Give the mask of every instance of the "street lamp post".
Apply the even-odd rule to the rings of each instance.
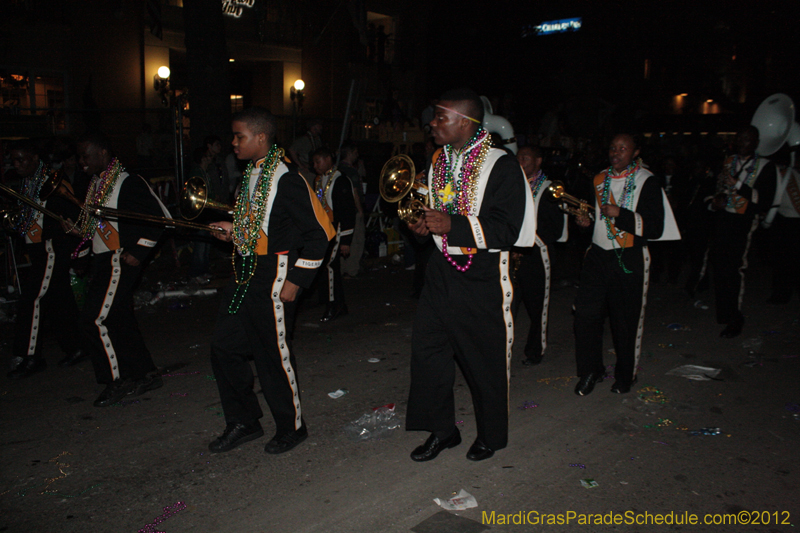
[[[160,66],[154,78],[154,89],[160,94],[162,105],[171,107],[173,128],[175,163],[176,192],[181,190],[184,180],[184,164],[183,125],[184,111],[186,103],[186,97],[183,93],[177,94],[170,85],[170,69],[166,66]]]
[[[299,114],[302,112],[302,108],[304,97],[305,82],[301,79],[297,79],[290,89],[290,96],[293,106],[293,124],[292,139],[296,139],[296,133]]]

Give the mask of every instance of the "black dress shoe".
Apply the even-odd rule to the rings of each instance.
[[[575,388],[575,394],[581,396],[585,396],[592,392],[596,383],[602,381],[605,376],[605,371],[596,371],[580,378]]]
[[[116,403],[120,401],[133,391],[136,387],[136,381],[131,379],[117,379],[107,385],[106,389],[100,394],[94,402],[93,405],[97,407],[105,407]]]
[[[40,357],[27,356],[20,358],[22,359],[18,364],[13,367],[11,371],[7,373],[7,377],[13,380],[25,378],[42,371],[46,369],[47,365],[45,360]]]
[[[543,358],[542,354],[538,356],[529,356],[525,358],[522,362],[523,366],[533,366],[537,365],[541,363],[543,359]]]
[[[624,394],[630,392],[632,386],[637,383],[639,377],[635,377],[630,383],[626,383],[620,380],[616,380],[612,386],[611,392],[617,394]]]
[[[304,424],[300,429],[280,436],[276,435],[265,445],[265,452],[269,454],[281,454],[289,451],[307,439],[308,434],[306,426]]]
[[[333,320],[337,318],[348,314],[348,309],[346,305],[335,307],[328,307],[323,315],[320,319],[320,322],[328,322]]]
[[[141,395],[148,391],[157,389],[163,387],[163,380],[161,376],[157,374],[153,375],[147,376],[135,382],[135,388],[127,394],[132,397],[140,396]]]
[[[727,325],[721,332],[719,337],[726,338],[734,338],[741,334],[743,327],[743,321],[738,321]]]
[[[64,368],[73,366],[85,360],[89,359],[88,353],[80,349],[66,356],[57,363],[58,366]]]
[[[209,450],[213,453],[218,453],[230,451],[240,445],[251,441],[261,437],[264,433],[262,428],[258,422],[246,425],[240,423],[227,425],[222,435],[209,444]]]
[[[478,438],[474,442],[470,448],[466,456],[468,460],[477,461],[481,461],[489,458],[493,456],[494,451],[487,446]]]
[[[454,432],[446,438],[441,441],[433,432],[424,444],[414,449],[410,455],[411,459],[418,462],[422,462],[431,460],[437,457],[442,450],[452,448],[460,444],[461,440],[460,432],[458,428],[454,428]]]

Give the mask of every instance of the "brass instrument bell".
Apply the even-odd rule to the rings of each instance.
[[[400,154],[389,159],[385,164],[379,177],[379,193],[384,200],[390,203],[398,203],[398,216],[405,222],[412,225],[419,221],[424,212],[423,207],[428,205],[428,190],[423,184],[415,180],[416,172],[415,166],[411,158],[404,154]]]
[[[16,226],[17,220],[21,213],[20,209],[16,207],[10,207],[8,208],[0,209],[0,217],[2,217],[2,221],[1,223],[4,230],[11,231]]]
[[[224,211],[230,214],[233,209],[232,207],[208,198],[208,188],[206,182],[200,177],[196,176],[190,178],[186,181],[180,203],[180,210],[183,217],[189,220],[197,218],[205,208]]]

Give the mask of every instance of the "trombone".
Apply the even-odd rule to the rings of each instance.
[[[189,220],[194,220],[206,208],[223,211],[229,214],[233,214],[233,207],[210,199],[208,197],[208,188],[206,183],[200,176],[190,177],[184,185],[184,189],[180,203],[180,210],[183,217]]]
[[[0,184],[0,191],[4,192],[21,202],[22,202],[46,215],[55,219],[62,223],[67,223],[66,219],[41,205],[35,201],[15,191],[11,188],[3,184]],[[10,223],[11,219],[12,218],[17,215],[17,213],[13,213],[11,209],[7,210],[4,210],[3,218],[6,223]]]
[[[189,220],[178,220],[152,215],[89,204],[82,206],[84,210],[96,216],[116,218],[129,218],[157,224],[165,224],[168,228],[173,226],[224,233],[225,229],[192,221],[206,208],[224,211],[231,215],[233,209],[232,207],[207,198],[207,187],[205,181],[199,177],[193,177],[186,182],[179,204],[182,215]]]
[[[562,182],[556,180],[551,183],[547,190],[552,194],[553,199],[560,200],[559,205],[561,210],[577,217],[587,218],[594,221],[594,214],[591,210],[591,206],[586,202],[565,192],[564,186]]]
[[[175,219],[159,216],[89,204],[81,203],[63,182],[64,174],[60,173],[44,183],[40,192],[40,198],[45,199],[53,194],[61,197],[78,206],[82,211],[94,216],[117,219],[124,218],[139,220],[149,223],[163,225],[167,227],[178,227],[224,233],[224,229],[218,227],[186,220]],[[230,212],[233,208],[213,201],[201,201],[197,198],[191,196],[185,187],[181,202],[181,207],[194,215],[190,218],[196,218],[205,207],[224,210]],[[69,224],[66,219],[17,192],[5,185],[0,184],[0,191],[4,192],[24,203],[65,224]],[[205,197],[206,186],[202,179],[198,178],[202,185],[193,183],[195,196]],[[11,216],[7,213],[3,217],[7,219]],[[192,182],[193,178],[186,183]],[[198,193],[198,188],[202,194]]]
[[[46,195],[55,194],[64,198],[76,205],[82,210],[94,216],[117,219],[123,218],[139,220],[153,224],[160,224],[166,227],[180,227],[190,229],[203,230],[221,233],[226,233],[221,228],[205,224],[153,215],[90,204],[85,204],[79,201],[69,189],[63,183],[63,174],[53,180],[46,182],[42,189],[47,191]],[[202,211],[205,204],[200,206],[195,217]],[[182,209],[184,204],[182,198],[181,203]]]

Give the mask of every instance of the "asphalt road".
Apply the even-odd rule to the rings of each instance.
[[[428,463],[413,463],[407,454],[428,436],[396,429],[383,439],[352,442],[342,428],[375,407],[393,403],[402,423],[408,393],[411,326],[416,303],[410,296],[412,273],[393,265],[377,264],[362,277],[345,281],[350,314],[329,324],[319,324],[322,307],[303,307],[297,323],[295,347],[309,440],[288,454],[268,457],[262,449],[274,429],[269,414],[262,420],[267,437],[220,455],[208,454],[207,446],[225,427],[208,357],[209,340],[219,299],[217,295],[166,300],[138,309],[139,320],[157,365],[164,370],[164,388],[104,409],[91,406],[102,387],[95,383],[90,363],[63,370],[54,364],[61,356],[51,340],[44,351],[51,366],[44,372],[17,383],[0,378],[0,532],[363,532],[580,531],[763,531],[792,531],[800,521],[798,450],[800,431],[800,333],[798,296],[787,306],[765,306],[767,273],[761,264],[751,268],[744,308],[748,323],[740,339],[720,339],[712,311],[695,308],[677,285],[655,284],[650,291],[638,385],[627,395],[610,394],[610,381],[599,384],[591,396],[576,397],[571,308],[576,289],[569,281],[577,272],[571,254],[558,254],[551,308],[550,344],[543,364],[529,369],[521,366],[522,341],[515,345],[512,365],[509,446],[482,463],[469,462],[464,456],[476,433],[470,394],[460,375],[455,392],[464,443]],[[665,373],[687,363],[722,369],[716,381],[693,381]],[[462,488],[474,496],[478,506],[464,511],[444,512],[432,499],[449,499]],[[156,288],[156,280],[169,281],[171,268],[157,262],[149,268],[142,288]],[[753,337],[763,341],[753,356],[741,344]],[[733,517],[753,523],[746,526],[702,524],[706,520],[730,523]],[[524,315],[517,320],[517,338],[523,339],[529,322]],[[11,325],[2,325],[4,355],[8,355]],[[718,435],[691,435],[702,428],[720,428]],[[340,388],[349,392],[336,400],[327,394]],[[580,480],[595,480],[597,487],[585,489]]]

